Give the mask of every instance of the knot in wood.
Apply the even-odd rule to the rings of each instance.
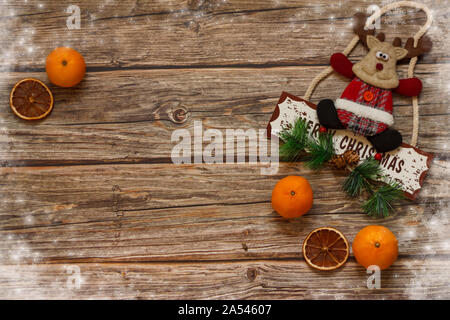
[[[177,108],[169,113],[169,116],[171,120],[175,123],[180,124],[185,122],[188,118],[188,113],[187,109],[181,106]]]
[[[258,274],[258,272],[256,268],[248,268],[247,271],[247,277],[250,281],[254,281],[256,278]]]
[[[191,21],[187,23],[187,25],[188,29],[196,33],[198,33],[200,29],[200,24],[196,21]]]

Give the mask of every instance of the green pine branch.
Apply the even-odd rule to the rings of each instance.
[[[343,188],[350,196],[355,197],[359,195],[364,191],[370,194],[370,198],[365,201],[361,207],[364,212],[370,216],[383,217],[388,217],[393,210],[393,203],[403,198],[405,194],[398,183],[385,182],[380,185],[375,185],[374,181],[378,179],[381,175],[381,167],[379,162],[371,157],[365,160],[353,170],[344,182]]]
[[[381,168],[379,162],[372,157],[366,159],[360,164],[354,168],[344,182],[343,187],[344,191],[352,197],[355,197],[359,195],[364,191],[368,191],[369,193],[373,193],[373,185],[371,181],[376,180],[381,174]]]
[[[332,158],[334,154],[333,137],[331,133],[320,133],[317,139],[311,139],[308,141],[307,150],[309,154],[307,159],[306,166],[311,169],[316,170],[322,168],[324,164],[325,164]]]
[[[385,183],[376,190],[368,200],[363,203],[362,207],[363,211],[370,216],[385,217],[389,216],[392,211],[394,210],[393,205],[394,202],[404,198],[404,193],[399,184],[397,183]]]
[[[280,137],[283,143],[280,147],[280,159],[287,161],[297,161],[306,154],[307,158],[306,166],[315,170],[319,169],[333,157],[334,153],[334,149],[332,135],[328,133],[324,134],[320,133],[317,140],[310,137],[305,119],[298,118],[293,127],[284,129],[280,134]]]
[[[291,129],[285,129],[280,133],[280,137],[283,141],[283,143],[280,147],[280,156],[282,160],[289,161],[298,161],[304,152],[308,144],[309,136],[307,130],[306,120],[299,118]]]

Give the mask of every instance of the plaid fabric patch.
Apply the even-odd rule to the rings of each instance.
[[[361,117],[351,112],[341,109],[337,109],[338,116],[342,124],[355,133],[366,136],[371,136],[384,131],[388,127],[386,124],[363,117]]]
[[[372,107],[376,109],[380,109],[386,111],[387,104],[386,106],[387,99],[390,93],[390,90],[378,88],[367,84],[359,79],[356,79],[356,82],[360,83],[360,88],[355,101],[357,103]],[[366,101],[364,98],[364,92],[371,92],[374,98],[370,101]]]

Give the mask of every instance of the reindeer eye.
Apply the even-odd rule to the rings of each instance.
[[[380,51],[379,50],[376,54],[376,57],[385,61],[389,60],[389,55],[384,53]]]

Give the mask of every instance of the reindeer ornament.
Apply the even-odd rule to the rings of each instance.
[[[400,146],[402,142],[402,135],[390,126],[394,125],[392,92],[408,96],[417,96],[421,92],[422,84],[418,78],[398,79],[396,68],[397,62],[405,58],[413,58],[431,50],[431,41],[424,36],[419,40],[417,48],[413,46],[413,39],[409,37],[403,49],[401,45],[401,38],[395,38],[392,45],[384,41],[385,37],[383,32],[374,37],[374,30],[364,30],[365,15],[359,13],[355,15],[354,30],[363,44],[367,46],[369,50],[368,54],[360,61],[354,64],[342,53],[336,53],[331,56],[330,62],[333,69],[342,75],[353,80],[346,88],[339,99],[335,101],[329,99],[321,100],[317,106],[317,114],[320,124],[327,129],[347,129],[364,136],[370,141],[377,152],[381,153],[393,150]]]

